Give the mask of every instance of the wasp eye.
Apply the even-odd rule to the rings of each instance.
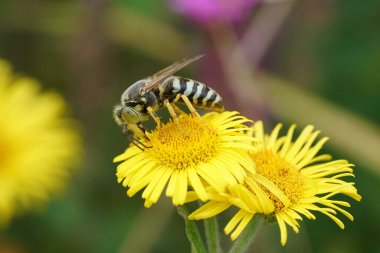
[[[126,122],[135,124],[139,122],[140,122],[140,116],[138,112],[134,109],[130,107],[123,107],[120,113],[121,113],[121,117],[125,123]]]

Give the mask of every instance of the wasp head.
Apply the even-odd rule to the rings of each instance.
[[[122,126],[127,127],[128,124],[137,124],[141,122],[141,118],[139,112],[134,109],[134,108],[121,105],[117,105],[114,107],[113,114],[114,118],[117,124]]]
[[[146,140],[145,130],[141,123],[141,118],[139,113],[134,109],[133,108],[121,105],[117,105],[114,107],[113,114],[114,118],[117,124],[123,127],[123,131],[128,137],[131,142],[132,143],[140,149],[143,150],[149,147],[145,145],[145,144],[141,142],[132,135],[127,134],[128,130],[130,130],[135,134],[141,138],[145,138]]]

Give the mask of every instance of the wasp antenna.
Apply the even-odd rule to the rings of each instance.
[[[150,146],[148,146],[144,144],[144,143],[137,139],[132,136],[132,137],[134,140],[135,141],[141,145],[145,148],[153,148]]]
[[[142,151],[144,151],[144,148],[140,146],[138,142],[136,142],[136,138],[135,140],[132,136],[128,135],[128,138],[130,142]]]
[[[147,148],[153,148],[150,146],[148,146],[143,143],[137,139],[133,136],[132,135],[128,135],[128,137],[129,141],[141,150],[143,151]]]

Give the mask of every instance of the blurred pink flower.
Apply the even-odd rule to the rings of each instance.
[[[235,22],[244,19],[248,14],[251,8],[261,2],[261,0],[169,0],[169,4],[173,10],[179,13],[187,16],[199,22],[204,23],[219,21]]]

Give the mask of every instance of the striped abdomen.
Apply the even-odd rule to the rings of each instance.
[[[214,90],[208,87],[204,84],[190,79],[179,77],[174,77],[174,76],[165,80],[159,87],[160,96],[165,99],[167,99],[171,102],[183,102],[177,94],[182,94],[186,96],[190,100],[194,106],[202,108],[209,109],[217,111],[223,111],[222,99],[220,95]]]

